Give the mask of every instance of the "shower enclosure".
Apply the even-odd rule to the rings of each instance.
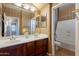
[[[75,14],[73,12],[75,9],[75,3],[64,3],[60,4],[52,8],[52,16],[53,14],[52,23],[52,30],[53,28],[52,33],[54,30],[54,38],[53,37],[52,40],[54,39],[54,41],[53,45],[54,43],[54,47],[53,51],[55,51],[54,55],[59,56],[70,56],[75,55]]]

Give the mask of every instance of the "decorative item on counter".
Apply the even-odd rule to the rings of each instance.
[[[23,27],[22,32],[24,35],[28,35],[28,32],[26,28],[24,28]]]

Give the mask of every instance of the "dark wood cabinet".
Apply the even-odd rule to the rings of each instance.
[[[11,46],[13,47],[8,47],[9,51],[8,54],[9,52],[10,56],[17,56],[17,50],[18,46]]]
[[[48,43],[47,39],[40,39],[42,40],[38,40],[26,43],[18,45],[8,47],[4,48],[0,48],[0,56],[43,56],[47,54],[48,48]]]
[[[40,56],[41,55],[46,55],[48,48],[47,49],[48,46],[47,39],[42,39],[44,40],[39,40],[35,42],[35,55],[39,56],[38,55]]]
[[[18,46],[14,46],[3,48],[0,49],[0,56],[20,56],[24,55],[23,52],[24,54],[23,49],[23,45],[16,45]]]
[[[33,42],[29,42],[24,45],[25,46],[24,50],[25,48],[25,56],[34,56],[35,54],[34,55],[35,51],[35,43]]]
[[[12,56],[10,55],[16,56],[17,54],[17,48],[13,47],[9,47],[5,48],[1,48],[0,51],[0,56]]]
[[[24,56],[24,44],[20,44],[22,45],[17,46],[17,56]]]
[[[1,48],[0,51],[0,56],[9,56],[10,55],[9,51],[11,50],[7,48]]]
[[[48,49],[48,41],[49,40],[45,39],[43,41],[43,55],[47,55]]]
[[[35,55],[39,55],[43,53],[43,40],[39,40],[35,42],[35,49],[36,47],[35,51]]]

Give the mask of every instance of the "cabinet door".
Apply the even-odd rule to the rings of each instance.
[[[24,46],[22,43],[21,45],[17,45],[15,46],[9,47],[11,56],[23,56],[24,54],[23,48]]]
[[[35,50],[35,46],[34,42],[29,42],[25,44],[25,49],[24,47],[25,51],[24,49],[25,53],[25,55],[28,56],[34,56],[35,55],[35,51],[33,50]]]
[[[12,47],[8,47],[10,55],[8,56],[17,56],[17,46],[10,46]]]
[[[47,55],[48,49],[48,41],[49,40],[45,39],[43,41],[43,55]]]
[[[39,40],[35,42],[35,55],[37,55],[37,56],[43,53],[43,40]]]
[[[17,56],[24,56],[24,44],[17,46]]]
[[[0,49],[0,56],[16,56],[17,54],[17,46],[11,46],[13,47],[9,47]]]
[[[9,56],[10,55],[9,51],[11,51],[7,48],[1,48],[0,51],[0,56]]]
[[[47,39],[41,39],[43,40],[39,40],[35,42],[35,46],[36,48],[35,52],[37,56],[39,56],[46,55],[47,51],[47,46],[48,48],[47,44],[48,46]]]
[[[23,45],[16,45],[18,46],[13,46],[5,48],[0,49],[0,56],[20,56],[24,55],[23,52]]]

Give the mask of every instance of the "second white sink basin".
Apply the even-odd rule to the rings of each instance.
[[[12,43],[20,42],[20,40],[12,40],[5,42],[5,43],[11,44],[9,43],[13,44]]]

